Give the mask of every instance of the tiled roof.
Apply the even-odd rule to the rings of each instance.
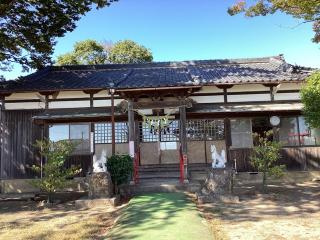
[[[260,83],[279,82],[302,81],[309,75],[309,71],[303,68],[297,68],[285,62],[281,55],[274,57],[243,59],[213,60],[168,62],[137,64],[116,64],[98,65],[58,66],[52,66],[16,80],[3,83],[1,91],[9,92],[22,91],[68,90],[99,89],[115,88],[119,89],[136,88],[149,88],[198,85],[225,84]]]

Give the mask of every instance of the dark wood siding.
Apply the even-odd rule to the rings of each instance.
[[[2,123],[1,130],[2,128],[1,161],[1,179],[24,178],[31,178],[36,176],[36,173],[31,168],[33,164],[40,164],[40,157],[37,150],[34,146],[35,141],[42,138],[42,130],[41,126],[37,125],[32,122],[32,117],[36,114],[38,114],[40,110],[32,110],[14,111],[4,110],[2,113]]]
[[[288,170],[320,170],[320,147],[292,147],[286,148],[281,149],[281,158],[279,161],[280,164],[284,164]],[[229,160],[234,167],[235,159],[237,163],[237,169],[239,172],[252,171],[256,170],[251,166],[250,161],[250,156],[252,149],[245,148],[247,149],[230,149],[230,158]]]
[[[252,171],[256,171],[255,170],[250,163],[250,156],[252,152],[252,149],[248,148],[242,148],[240,149],[230,149],[229,151],[229,155],[230,159],[229,160],[232,164],[233,167],[235,167],[235,161],[236,163],[236,168],[238,172]]]

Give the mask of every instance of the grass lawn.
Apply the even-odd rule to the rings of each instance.
[[[50,208],[45,208],[37,207],[34,202],[0,202],[0,239],[13,240],[30,240],[58,240],[103,239],[106,233],[113,224],[115,219],[119,213],[119,211],[113,208],[95,208],[88,210],[81,210],[77,209],[71,204],[65,204]]]
[[[107,238],[113,240],[127,239],[134,240],[132,239],[150,240],[154,239],[161,240],[189,240],[199,239],[204,240],[213,239],[205,219],[202,218],[194,203],[187,199],[186,195],[179,193],[158,193],[156,194],[148,194],[136,197],[132,199],[123,213],[116,225],[111,231]]]

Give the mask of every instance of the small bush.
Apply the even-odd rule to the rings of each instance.
[[[107,157],[107,161],[106,165],[109,172],[111,176],[112,181],[114,185],[116,195],[118,192],[118,186],[129,181],[129,179],[133,172],[133,159],[128,155],[114,155],[108,158]]]
[[[42,140],[36,142],[35,146],[40,149],[41,156],[46,158],[46,162],[43,166],[43,178],[30,182],[35,186],[40,188],[44,192],[48,193],[48,202],[51,203],[53,193],[63,188],[68,185],[68,180],[72,177],[81,172],[81,169],[76,167],[68,168],[68,169],[63,166],[67,158],[71,154],[75,147],[75,144],[71,142],[66,140],[55,142],[48,140]],[[39,173],[41,172],[41,167],[36,165],[32,165],[33,170]]]
[[[280,142],[270,141],[270,139],[274,133],[272,131],[268,131],[261,135],[255,133],[254,136],[257,140],[256,147],[255,145],[253,149],[253,153],[251,156],[251,164],[259,171],[263,173],[262,188],[264,193],[266,191],[266,187],[267,175],[275,177],[282,177],[284,173],[285,165],[276,165],[280,157],[280,152],[281,146]]]

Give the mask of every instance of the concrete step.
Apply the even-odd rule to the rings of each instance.
[[[168,179],[164,181],[158,180],[140,180],[138,184],[130,186],[132,194],[137,195],[147,193],[169,192],[181,192],[185,191],[194,193],[200,190],[201,184],[198,182],[191,182],[186,184],[182,184],[177,180],[168,180]]]
[[[139,177],[139,179],[143,179],[156,178],[161,178],[159,179],[168,178],[178,178],[180,177],[180,173],[178,172],[151,172],[149,173],[145,173],[141,174],[140,172]]]
[[[181,170],[178,168],[138,168],[139,173],[140,172],[144,172],[142,173],[147,172],[145,173],[150,172],[177,172]]]

